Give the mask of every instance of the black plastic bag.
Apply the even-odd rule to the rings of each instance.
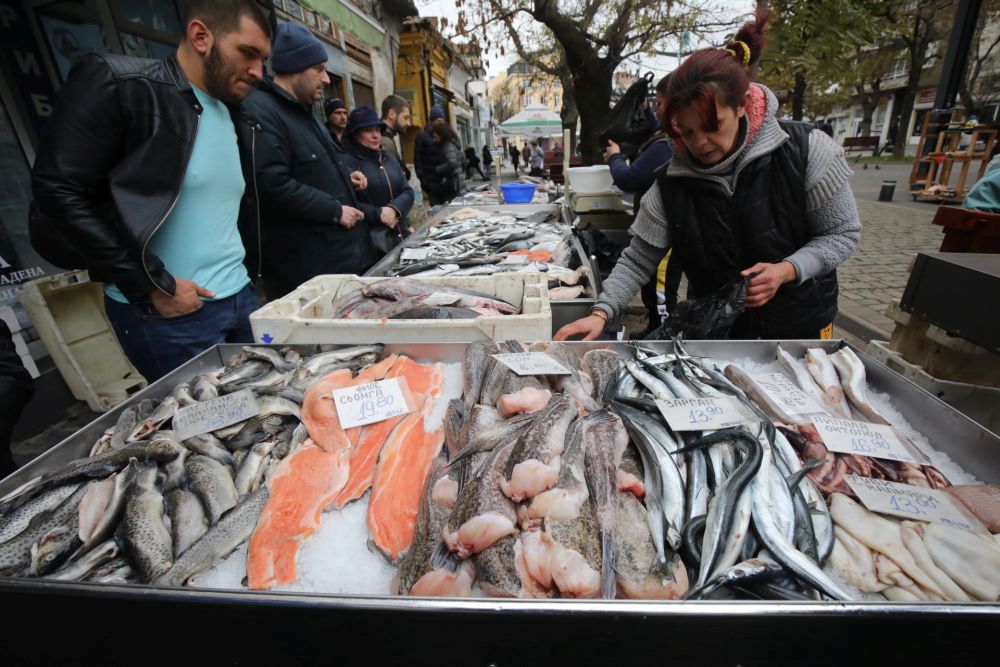
[[[712,340],[727,339],[733,323],[745,311],[745,302],[750,282],[755,274],[737,279],[725,285],[714,293],[702,298],[684,301],[678,304],[661,326],[645,337],[649,340],[668,340],[682,334],[684,338],[696,340]]]
[[[648,98],[653,79],[653,73],[648,73],[630,86],[618,102],[609,112],[605,119],[599,139],[602,148],[606,147],[608,140],[616,142],[627,157],[636,153],[638,149],[655,131],[649,120],[649,114],[643,109],[642,104]]]

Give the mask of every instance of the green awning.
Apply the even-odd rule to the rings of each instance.
[[[348,8],[339,0],[299,0],[300,3],[322,14],[342,29],[350,32],[362,41],[374,48],[381,48],[383,44],[383,33]]]

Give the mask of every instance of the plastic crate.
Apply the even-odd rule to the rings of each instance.
[[[75,398],[86,401],[92,410],[102,412],[115,406],[146,386],[147,382],[128,360],[120,346],[104,309],[102,285],[90,281],[86,271],[75,271],[45,277],[25,283],[19,293],[19,300],[29,315],[38,334]]]
[[[484,316],[473,319],[451,320],[386,320],[335,319],[333,312],[333,303],[349,291],[387,278],[340,275],[317,276],[282,298],[271,302],[250,316],[255,341],[263,343],[318,344],[326,343],[361,344],[373,343],[444,342],[467,342],[490,339],[547,340],[551,338],[552,316],[545,275],[536,273],[512,274],[487,276],[416,279],[431,284],[475,290],[520,306],[522,312],[516,315]]]

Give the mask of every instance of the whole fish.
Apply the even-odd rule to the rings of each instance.
[[[167,462],[177,457],[183,448],[167,441],[153,442],[136,442],[89,457],[74,460],[42,476],[39,482],[21,494],[5,502],[0,511],[4,515],[52,488],[85,478],[103,478],[124,468],[132,458],[144,461]]]
[[[314,355],[308,358],[301,367],[310,373],[316,374],[319,369],[325,366],[335,363],[347,362],[355,358],[370,354],[380,355],[385,346],[381,344],[370,345],[342,348],[335,350]]]
[[[840,378],[844,392],[852,405],[870,422],[886,425],[891,425],[890,421],[876,409],[871,404],[867,395],[866,374],[864,364],[850,348],[844,347],[829,356]]]
[[[231,471],[227,467],[213,459],[200,455],[189,456],[185,464],[185,469],[189,479],[189,488],[196,494],[203,504],[210,522],[214,525],[224,513],[236,505],[238,497]]]
[[[58,581],[82,581],[93,572],[118,556],[120,549],[115,539],[109,539],[90,550],[79,559],[68,562],[55,571],[42,578]]]
[[[293,416],[297,419],[301,418],[300,405],[279,396],[263,396],[257,398],[257,403],[260,411],[258,417],[263,419],[269,416],[278,415]]]
[[[211,400],[219,397],[219,391],[217,381],[205,375],[200,375],[195,380],[191,387],[193,397],[199,402]]]
[[[264,374],[273,369],[269,362],[251,359],[237,366],[225,370],[218,378],[217,389],[221,391],[222,388],[229,384],[243,382]],[[196,385],[196,398],[198,395],[198,386]]]
[[[235,461],[232,454],[223,445],[221,441],[210,433],[205,433],[199,435],[193,436],[185,440],[181,443],[186,449],[195,454],[199,454],[213,459],[224,465],[235,468]]]
[[[149,435],[160,429],[165,422],[171,419],[179,406],[179,401],[170,394],[160,402],[155,409],[144,419],[138,423],[129,436],[127,441],[133,441],[143,439],[148,439]]]
[[[198,402],[194,396],[188,383],[181,383],[175,387],[171,393],[171,395],[178,403],[179,407],[186,407],[194,404]]]
[[[133,481],[139,467],[138,461],[133,460],[119,473],[114,477],[113,489],[109,499],[103,508],[99,520],[86,535],[82,534],[80,536],[83,541],[82,545],[72,558],[76,559],[88,552],[111,537],[119,523],[125,504],[126,493]]]
[[[36,516],[49,511],[60,505],[80,487],[79,483],[69,483],[52,489],[42,494],[6,515],[0,519],[0,543],[8,541],[23,531]]]
[[[139,464],[125,496],[125,508],[121,525],[122,539],[130,560],[142,580],[148,583],[171,568],[173,557],[172,538],[166,525],[163,497],[156,484],[157,466],[152,461]]]
[[[304,399],[304,391],[293,386],[282,385],[264,387],[260,386],[254,388],[254,392],[259,396],[275,395],[288,400],[301,406]]]
[[[806,394],[815,400],[818,405],[824,405],[822,391],[814,380],[804,364],[789,353],[779,344],[777,346],[777,358],[781,366],[791,374],[797,386]]]
[[[155,584],[179,587],[187,583],[190,578],[207,569],[228,555],[251,536],[269,496],[269,488],[263,484],[258,490],[247,496],[199,539],[178,557],[171,568],[156,579]]]
[[[161,464],[161,472],[163,475],[162,487],[161,492],[166,493],[181,486],[186,482],[187,476],[185,469],[185,462],[190,452],[187,448],[182,447],[178,456],[169,462]]]
[[[34,516],[28,526],[14,537],[0,544],[0,576],[16,576],[25,574],[31,563],[31,548],[47,533],[74,520],[78,515],[79,505],[91,483],[81,484],[68,498],[54,508],[39,513]]]
[[[584,354],[581,364],[581,368],[590,377],[593,386],[592,397],[599,403],[604,404],[611,400],[610,393],[624,368],[621,358],[614,351],[597,349],[591,350]]]
[[[285,373],[294,370],[295,364],[289,362],[283,357],[279,351],[273,348],[250,346],[245,346],[241,349],[247,354],[248,358],[258,359],[269,363],[280,373]]]
[[[164,496],[166,510],[169,517],[174,557],[182,554],[208,530],[209,526],[201,501],[192,492],[181,489],[175,489]]]
[[[111,440],[111,449],[119,449],[129,442],[132,434],[148,415],[152,413],[154,405],[152,401],[147,399],[125,408],[119,416],[112,433]]]
[[[601,586],[603,599],[610,599],[614,597],[616,585],[615,564],[617,559],[615,546],[617,523],[618,470],[625,450],[629,442],[628,434],[620,418],[606,411],[598,411],[583,419],[583,436],[585,455],[585,478],[600,530],[601,548]]]
[[[261,468],[265,460],[276,445],[276,441],[272,440],[261,442],[253,446],[243,460],[235,477],[235,486],[239,498],[251,492],[254,482],[258,479]]]
[[[29,576],[36,577],[43,576],[55,570],[81,542],[78,536],[79,524],[79,512],[70,517],[66,524],[56,527],[39,538],[38,542],[31,547],[31,559],[28,571]]]
[[[823,349],[813,348],[806,351],[806,367],[810,374],[822,390],[821,396],[824,407],[836,417],[847,419],[852,419],[851,411],[846,399],[835,368],[829,357]]]
[[[755,558],[746,560],[729,567],[698,588],[690,591],[686,597],[690,599],[701,599],[706,597],[723,586],[740,587],[750,584],[770,581],[783,575],[784,569],[776,563]]]

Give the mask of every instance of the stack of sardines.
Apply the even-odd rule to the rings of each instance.
[[[181,585],[234,550],[250,537],[272,494],[268,483],[308,438],[302,407],[309,388],[321,377],[368,367],[380,355],[383,346],[371,345],[306,356],[295,351],[247,346],[216,373],[207,373],[179,385],[161,401],[142,400],[122,411],[117,423],[100,437],[87,457],[70,462],[28,482],[0,501],[0,575],[106,582],[136,582]],[[178,409],[240,390],[252,391],[259,409],[258,415],[229,427],[180,440],[172,429],[172,417]]]
[[[491,275],[499,273],[546,273],[550,279],[550,289],[557,290],[553,298],[558,300],[575,298],[586,294],[585,267],[574,270],[568,268],[572,259],[572,243],[570,230],[558,223],[558,211],[531,213],[496,213],[468,208],[452,213],[449,218],[430,228],[421,240],[405,244],[405,250],[425,250],[425,253],[412,253],[422,259],[404,259],[402,251],[396,266],[388,270],[389,275],[414,277]]]
[[[398,277],[373,281],[357,289],[349,291],[334,301],[332,310],[335,318],[355,319],[474,319],[483,316],[496,316],[518,314],[520,309],[514,305],[485,293]]]
[[[656,500],[643,480],[643,465],[620,418],[604,406],[605,398],[619,379],[622,363],[614,351],[592,350],[581,359],[568,346],[542,343],[527,350],[519,342],[472,343],[464,358],[465,399],[451,401],[445,420],[447,461],[443,456],[434,462],[418,518],[414,543],[400,563],[396,592],[411,595],[469,595],[474,585],[489,595],[519,597],[592,597],[679,598],[687,589],[687,575],[678,556],[665,553],[646,517]],[[494,354],[544,350],[569,371],[569,375],[519,376],[494,358]]]

